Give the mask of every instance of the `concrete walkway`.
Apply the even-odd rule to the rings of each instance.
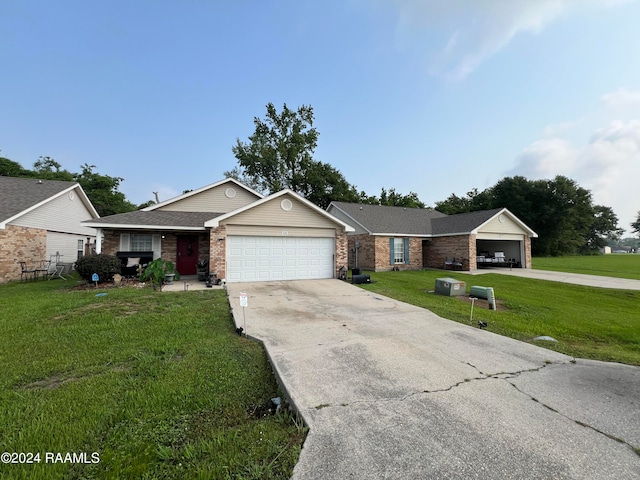
[[[552,271],[529,269],[522,269],[516,268],[512,269],[504,268],[488,268],[474,271],[470,274],[479,275],[493,273],[523,277],[535,279],[590,286],[596,287],[635,290],[640,290],[640,280],[582,274],[560,272]],[[471,272],[462,272],[466,274]]]
[[[640,371],[638,367],[575,359],[552,351],[441,318],[427,310],[393,300],[337,280],[229,284],[227,288],[237,327],[243,325],[238,293],[247,292],[246,325],[248,334],[262,341],[288,397],[310,427],[293,479],[514,479],[640,479],[640,432]]]

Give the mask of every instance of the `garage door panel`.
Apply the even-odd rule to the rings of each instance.
[[[227,281],[232,282],[332,278],[333,272],[334,239],[325,237],[319,238],[311,238],[297,237],[293,238],[279,237],[259,237],[230,235],[227,239]]]

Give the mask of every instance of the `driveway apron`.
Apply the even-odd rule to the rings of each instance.
[[[640,478],[640,369],[636,367],[577,359],[439,317],[430,311],[378,295],[338,280],[317,280],[228,284],[227,289],[237,326],[246,327],[247,334],[262,341],[289,399],[310,427],[293,479],[397,479],[450,478],[533,479]],[[248,306],[243,313],[238,301],[241,292],[248,294]]]

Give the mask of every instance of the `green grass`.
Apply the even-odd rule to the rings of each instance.
[[[607,276],[632,279],[640,279],[640,254],[608,254],[606,255],[578,256],[554,257],[533,257],[531,266],[535,269]]]
[[[471,285],[493,287],[499,304],[498,311],[475,307],[473,317],[474,327],[479,320],[488,322],[488,330],[523,341],[537,344],[575,357],[586,358],[640,365],[640,319],[639,315],[640,291],[613,290],[543,281],[497,274],[469,275],[458,272],[428,271],[384,272],[370,273],[373,284],[361,285],[365,289],[431,310],[439,316],[462,323],[470,324],[471,305],[469,301],[454,297],[439,296],[433,293],[436,278],[453,277],[466,283],[467,294]],[[533,342],[534,337],[545,335],[555,338],[558,342]]]
[[[290,413],[262,417],[259,407],[280,393],[261,345],[236,335],[224,291],[205,291],[162,293],[129,287],[80,291],[66,288],[62,281],[0,285],[1,329],[0,350],[0,451],[41,453],[41,463],[28,465],[0,464],[0,478],[67,478],[76,479],[111,478],[235,478],[239,479],[290,478],[306,433]],[[45,464],[45,453],[98,452],[99,464]],[[107,296],[94,296],[104,290]]]

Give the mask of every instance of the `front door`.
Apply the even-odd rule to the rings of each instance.
[[[177,236],[177,255],[176,270],[182,275],[196,275],[197,271],[198,251],[198,237],[193,235]]]

